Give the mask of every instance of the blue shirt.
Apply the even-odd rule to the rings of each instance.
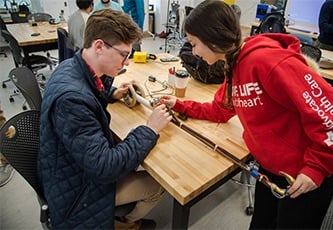
[[[111,9],[120,11],[124,12],[123,11],[122,7],[117,3],[112,1],[111,0],[109,4],[103,4],[100,0],[98,3],[94,5],[94,7],[93,12],[98,10],[110,8]]]

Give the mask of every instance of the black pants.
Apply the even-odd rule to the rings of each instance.
[[[319,188],[307,193],[303,194],[296,198],[292,199],[288,197],[281,199],[276,198],[271,192],[271,190],[261,183],[257,181],[255,191],[255,195],[254,212],[250,226],[250,229],[319,229],[332,199],[333,193],[333,176],[325,179]],[[274,175],[262,169],[258,170],[269,177],[272,182],[276,183],[280,187],[285,189],[288,185],[284,177]]]

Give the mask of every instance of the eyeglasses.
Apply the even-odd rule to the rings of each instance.
[[[124,59],[123,59],[122,63],[123,65],[126,61],[127,59],[128,61],[129,57],[131,54],[130,52],[124,51],[117,48],[107,42],[103,40],[104,43],[111,48],[112,48],[118,52]]]

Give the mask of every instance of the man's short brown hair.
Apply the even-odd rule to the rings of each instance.
[[[121,43],[132,44],[138,41],[142,38],[142,34],[141,30],[133,20],[130,16],[120,11],[109,9],[104,9],[102,10],[96,11],[88,18],[84,34],[84,48],[88,48],[91,46],[92,42],[98,39],[102,39],[108,41],[110,44],[115,45]]]

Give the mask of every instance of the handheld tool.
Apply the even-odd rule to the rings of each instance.
[[[266,175],[259,173],[257,167],[252,163],[246,164],[226,150],[219,146],[215,143],[191,128],[184,124],[176,117],[174,112],[168,107],[169,112],[172,116],[172,122],[177,126],[213,150],[229,160],[236,165],[250,174],[254,178],[263,184],[267,187],[270,188],[273,195],[280,199],[290,195],[288,193],[288,188],[281,188],[274,183],[270,181]],[[129,87],[130,94],[132,99],[136,103],[131,103],[131,106],[126,103],[127,106],[133,107],[138,102],[151,109],[162,103],[159,98],[154,98],[151,100],[145,100],[143,91],[139,92],[142,88],[134,84],[135,85]],[[295,179],[290,175],[280,170],[280,175],[286,178],[287,182],[291,185],[294,183]]]

